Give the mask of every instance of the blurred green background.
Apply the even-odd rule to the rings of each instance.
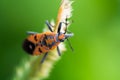
[[[74,22],[69,28],[69,30],[73,32],[75,36],[71,38],[71,42],[74,48],[74,52],[72,53],[68,45],[67,46],[67,50],[60,61],[54,66],[54,68],[50,74],[49,78],[45,80],[120,80],[120,0],[74,0],[73,9],[74,9],[72,18],[70,19],[74,20]],[[60,2],[60,0],[0,0],[0,80],[8,80],[12,79],[14,72],[15,67],[19,65],[23,57],[27,57],[28,55],[22,50],[21,46],[23,41],[27,35],[26,36],[26,31],[33,31],[42,32],[43,29],[45,24],[45,20],[57,19],[56,18]]]

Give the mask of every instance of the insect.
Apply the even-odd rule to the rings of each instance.
[[[57,48],[58,53],[59,57],[61,55],[58,45],[62,42],[64,42],[67,38],[68,43],[69,41],[69,46],[71,47],[72,51],[73,49],[70,43],[68,38],[73,36],[73,33],[66,34],[67,30],[67,27],[64,33],[60,32],[62,24],[64,23],[60,22],[58,30],[58,32],[56,35],[55,31],[54,33],[48,21],[46,21],[46,23],[48,27],[51,32],[38,33],[36,32],[30,32],[30,31],[26,33],[30,36],[26,37],[28,38],[24,40],[23,47],[24,50],[31,55],[37,55],[44,54],[43,59],[42,58],[41,63],[43,62],[47,55],[49,51],[54,49]]]
[[[62,4],[59,10],[57,23],[55,28],[56,29],[52,30],[53,25],[52,27],[51,24],[47,21],[46,20],[46,24],[48,28],[50,31],[41,33],[34,32],[28,31],[27,34],[29,35],[24,41],[22,46],[23,46],[24,51],[31,55],[39,55],[44,54],[43,59],[42,57],[41,63],[43,63],[45,59],[48,54],[48,52],[56,48],[59,56],[61,55],[61,53],[58,45],[62,42],[65,42],[63,41],[67,40],[69,45],[73,52],[73,49],[71,45],[71,43],[70,43],[68,38],[73,36],[73,33],[69,32],[68,34],[67,27],[68,25],[67,20],[68,20],[66,17],[65,22],[60,21],[60,18],[63,10],[61,9],[63,9],[63,5]],[[61,32],[61,28],[63,24],[66,25],[64,32]]]

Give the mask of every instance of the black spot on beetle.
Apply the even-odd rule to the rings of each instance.
[[[35,34],[34,38],[36,42],[37,40],[37,36]]]
[[[45,33],[44,36],[45,36],[44,39],[48,39],[48,37]]]
[[[25,51],[30,54],[32,55],[35,48],[35,44],[34,44],[28,40],[26,39],[25,39],[22,46],[24,50]]]
[[[42,43],[40,46],[43,47]]]
[[[42,51],[39,47],[39,52],[42,53]]]

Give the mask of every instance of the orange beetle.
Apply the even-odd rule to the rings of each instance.
[[[72,10],[70,5],[71,5],[72,2],[68,0],[62,0],[58,13],[57,19],[56,20],[56,24],[54,26],[54,30],[52,30],[51,25],[47,20],[46,23],[50,31],[50,32],[39,33],[35,32],[26,32],[30,35],[24,40],[23,45],[23,47],[24,51],[25,51],[30,54],[33,55],[37,55],[44,54],[43,59],[42,57],[41,64],[44,61],[49,51],[54,49],[57,48],[58,54],[59,55],[61,55],[58,45],[62,42],[64,42],[64,40],[67,40],[71,49],[73,50],[73,49],[70,43],[68,38],[73,36],[73,33],[66,33],[67,31],[67,27],[68,23],[67,22],[67,18],[65,18],[66,15],[69,19],[70,17],[71,14],[70,14]],[[65,24],[66,26],[66,28],[64,32],[61,31],[61,27],[63,27],[62,24]]]
[[[73,36],[73,33],[66,34],[67,30],[67,27],[66,29],[64,33],[60,32],[62,24],[62,22],[59,23],[61,24],[59,24],[57,33],[53,32],[52,28],[51,27],[51,26],[47,20],[46,23],[48,27],[51,32],[46,32],[42,33],[32,32],[28,31],[30,32],[26,32],[30,35],[25,40],[23,44],[23,49],[28,53],[32,55],[39,55],[45,53],[45,56],[44,54],[42,61],[41,59],[41,63],[43,62],[47,55],[49,51],[54,49],[57,48],[58,54],[61,55],[60,52],[58,45],[61,43],[59,42],[64,42],[65,39],[67,39],[67,41],[68,41],[71,48],[73,51],[73,49],[68,39],[69,37]],[[65,25],[67,26],[67,24]]]

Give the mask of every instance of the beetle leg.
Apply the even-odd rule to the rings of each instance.
[[[60,50],[58,46],[57,47],[58,55],[61,56]]]
[[[45,59],[48,54],[48,52],[46,52],[43,57],[41,61],[41,63],[43,63]]]
[[[66,39],[73,36],[75,34],[71,33],[69,34],[65,34],[65,37]]]
[[[67,39],[67,43],[68,41],[69,46],[73,52],[74,50],[68,38]]]
[[[53,32],[53,31],[49,22],[48,21],[47,19],[46,24],[51,32]]]
[[[29,35],[33,35],[38,33],[37,32],[27,31],[28,36]]]

